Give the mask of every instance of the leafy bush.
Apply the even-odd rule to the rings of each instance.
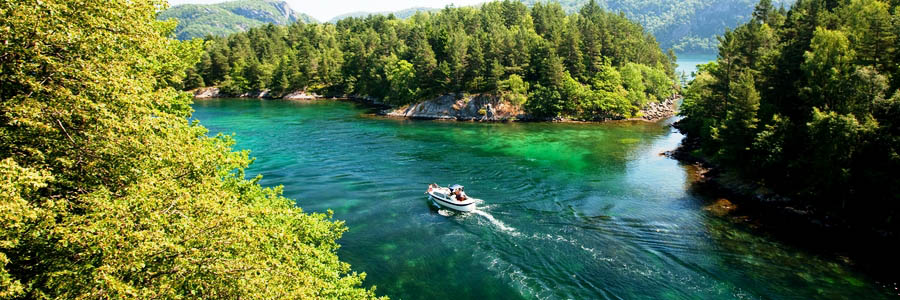
[[[500,82],[502,98],[514,105],[521,106],[527,101],[528,90],[529,86],[519,75],[512,74],[505,80]]]

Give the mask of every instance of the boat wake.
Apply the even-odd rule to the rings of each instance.
[[[491,215],[491,214],[481,210],[477,209],[471,212],[471,213],[479,215],[483,217],[489,221],[494,225],[504,231],[510,232],[512,233],[516,233],[516,229],[512,227],[507,226],[506,224],[498,220]]]

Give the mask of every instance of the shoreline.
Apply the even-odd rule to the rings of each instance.
[[[896,284],[900,279],[900,275],[896,271],[900,264],[896,256],[900,249],[892,245],[899,241],[895,235],[877,228],[869,228],[857,225],[848,220],[817,208],[803,201],[783,196],[767,189],[692,153],[697,147],[696,142],[686,136],[675,150],[666,151],[662,154],[690,168],[690,192],[698,194],[707,200],[703,209],[719,217],[744,226],[756,233],[770,236],[786,244],[794,246],[818,255],[839,261],[879,281],[889,281]]]
[[[373,109],[374,114],[383,117],[398,119],[447,121],[466,122],[487,122],[500,123],[523,122],[576,123],[599,123],[633,121],[638,121],[654,123],[673,117],[677,114],[678,102],[683,98],[679,95],[675,95],[660,102],[651,102],[639,111],[640,117],[623,118],[609,117],[598,117],[594,119],[576,119],[559,117],[553,118],[536,118],[529,115],[520,107],[501,100],[497,96],[489,94],[466,95],[460,94],[449,94],[412,104],[399,107],[394,107],[381,102],[377,99],[365,96],[345,95],[338,97],[328,97],[313,93],[309,94],[301,91],[292,92],[280,97],[272,97],[265,91],[254,93],[247,93],[237,96],[221,94],[218,88],[212,87],[191,90],[195,100],[235,98],[236,99],[253,99],[303,101],[320,101],[327,100],[350,101],[368,106]]]

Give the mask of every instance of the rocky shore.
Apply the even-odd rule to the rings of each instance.
[[[537,119],[530,116],[520,107],[511,104],[493,95],[465,95],[451,94],[404,107],[387,109],[381,113],[387,116],[417,119],[426,119],[499,122],[508,121],[548,121],[563,122],[594,121],[598,120],[584,120],[557,118],[553,119]],[[658,121],[675,115],[677,111],[677,102],[681,96],[675,96],[660,102],[652,102],[639,112],[639,117],[629,119],[632,120]],[[613,118],[605,120],[622,120],[625,118]]]
[[[668,118],[674,116],[677,112],[677,103],[682,97],[677,95],[666,99],[661,102],[649,102],[640,112],[640,118],[647,121],[656,121]]]
[[[508,103],[494,96],[481,95],[475,96],[467,96],[450,94],[416,104],[392,109],[388,109],[382,112],[386,116],[416,119],[431,119],[473,121],[513,121],[526,118],[525,113],[521,108]]]
[[[379,114],[391,117],[419,119],[495,122],[520,121],[539,121],[562,122],[624,120],[626,118],[609,118],[594,120],[585,120],[558,118],[550,119],[536,119],[526,113],[523,108],[512,104],[495,95],[487,94],[472,95],[454,94],[449,94],[418,103],[399,107],[393,107],[381,110]],[[291,92],[284,95],[275,95],[266,90],[258,92],[236,95],[226,94],[216,87],[205,87],[191,91],[196,99],[223,98],[248,98],[298,100],[307,100],[326,99],[322,95],[300,91]],[[660,102],[650,102],[639,112],[638,116],[627,120],[657,121],[674,116],[677,112],[677,103],[681,98],[677,95]],[[379,99],[365,96],[354,96],[338,97],[378,106],[385,106]]]
[[[269,90],[264,90],[257,92],[245,93],[237,95],[226,94],[216,87],[206,87],[200,88],[191,91],[196,99],[225,98],[247,98],[270,99],[301,100],[310,100],[323,99],[324,96],[313,93],[307,93],[304,91],[297,91],[285,94],[286,95],[279,95],[271,94]]]

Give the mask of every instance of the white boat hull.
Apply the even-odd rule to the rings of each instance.
[[[459,211],[466,212],[470,212],[476,210],[476,199],[470,197],[464,201],[460,201],[450,198],[445,194],[440,193],[435,191],[430,191],[432,192],[428,192],[429,198],[435,203],[440,206]]]

